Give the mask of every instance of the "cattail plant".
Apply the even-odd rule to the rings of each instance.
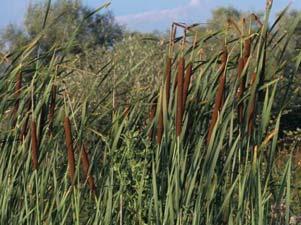
[[[175,36],[175,26],[173,23],[170,33],[169,48],[168,55],[166,59],[165,78],[165,84],[166,104],[166,109],[168,110],[169,103],[170,99],[170,90],[171,82],[172,62],[172,54]],[[162,139],[164,131],[163,106],[163,93],[162,96],[160,103],[160,108],[158,121],[157,132],[157,143],[160,144],[161,144]]]
[[[185,60],[184,56],[185,55],[181,55],[178,62],[177,81],[177,96],[176,115],[176,136],[179,137],[181,133],[182,129],[182,123],[184,111],[183,104],[183,90],[184,86],[185,66]],[[182,54],[183,54],[185,46],[186,38],[187,27],[183,27],[184,29],[184,35],[182,39],[181,46],[181,50]]]
[[[211,142],[210,141],[213,130],[218,118],[218,115],[223,105],[224,92],[226,80],[226,67],[228,54],[227,49],[225,46],[221,57],[221,65],[219,69],[219,74],[220,74],[218,87],[215,99],[215,102],[213,110],[209,127],[207,139],[207,143]]]
[[[162,139],[164,130],[163,111],[163,95],[161,95],[159,116],[158,118],[157,135],[157,144],[161,144]]]
[[[239,102],[242,98],[245,90],[246,76],[242,77],[242,74],[245,67],[249,59],[251,52],[251,36],[244,41],[243,55],[242,58],[239,59],[238,66],[238,78],[240,81],[240,83],[237,92],[237,96]],[[238,114],[239,122],[242,123],[243,121],[243,111],[244,111],[242,102],[240,102],[240,103],[238,106]]]
[[[39,131],[38,136],[39,140],[42,140],[43,132],[43,130],[45,126],[47,119],[47,107],[45,103],[44,103],[41,110],[40,118]]]
[[[157,108],[157,100],[155,97],[151,103],[149,114],[149,123],[151,124],[153,121],[155,117]],[[149,139],[151,140],[153,136],[153,127],[151,127],[149,132],[148,135]]]
[[[250,56],[251,52],[251,38],[247,38],[244,42],[244,47],[243,54],[244,64],[245,66]]]
[[[258,27],[258,28],[262,28],[263,24],[260,20],[258,16],[256,14],[252,13],[251,15],[253,18],[255,22]]]
[[[175,32],[176,28],[173,23],[172,28],[170,34],[169,46],[168,55],[166,61],[165,76],[165,80],[166,98],[166,103],[168,109],[170,97],[171,80],[172,64],[172,58],[174,43],[176,33]]]
[[[16,117],[17,112],[19,108],[20,101],[20,97],[22,86],[22,74],[23,73],[19,72],[16,77],[15,95],[16,100],[15,102],[15,106],[13,111],[13,115]]]
[[[68,175],[70,179],[73,183],[74,180],[75,170],[75,160],[74,153],[72,136],[71,125],[71,124],[69,119],[67,115],[64,119],[64,123],[65,137],[67,151],[68,169]]]
[[[34,120],[35,119],[32,119],[31,126],[31,141],[32,155],[31,153],[32,157],[32,166],[34,170],[37,170],[38,168],[38,146],[37,133],[36,124]]]
[[[176,135],[179,136],[180,136],[182,128],[182,124],[183,108],[183,83],[185,68],[185,61],[184,56],[181,56],[178,62],[177,82],[177,96],[176,115]]]
[[[53,123],[55,111],[56,103],[56,98],[57,86],[55,85],[53,85],[51,89],[50,103],[49,112],[49,131],[51,134],[53,127]]]
[[[190,86],[191,78],[193,74],[193,65],[194,51],[192,51],[190,61],[187,66],[184,80],[183,93],[183,107],[185,111],[186,100],[187,101],[189,86]],[[194,40],[193,42],[192,49],[196,49],[195,48],[197,44],[197,41],[198,33],[196,32],[194,36]]]
[[[248,110],[247,123],[248,121],[248,132],[249,136],[252,134],[254,127],[255,112],[256,98],[256,93],[254,97],[254,98],[249,100],[251,101],[250,106]],[[254,84],[255,86],[256,76],[256,72],[252,73],[250,84],[251,88]]]
[[[90,189],[94,194],[96,190],[96,188],[93,176],[91,176],[89,171],[90,165],[89,159],[86,147],[85,145],[82,145],[81,152],[81,157],[80,155],[82,167],[84,175],[86,178],[87,183]]]
[[[30,114],[31,113],[27,113],[25,119],[25,121],[22,127],[21,131],[20,136],[19,135],[21,141],[24,141],[22,140],[26,137],[28,129],[28,125]],[[26,111],[26,112],[30,112],[31,104],[31,100],[29,99],[27,104]]]
[[[169,104],[170,96],[171,77],[172,58],[169,56],[168,55],[166,62],[165,79],[166,98],[166,103],[168,109]]]
[[[188,94],[189,87],[192,74],[193,70],[193,66],[191,62],[190,62],[187,67],[185,75],[183,90],[183,109],[185,109],[186,102]]]
[[[242,75],[244,67],[244,59],[242,58],[240,58],[238,62],[238,79],[240,80],[240,83],[237,92],[237,98],[239,102],[241,100],[243,95],[244,89],[245,84],[243,80],[241,80],[240,79],[242,79]],[[241,101],[238,106],[238,114],[239,122],[242,123],[243,121],[243,104]]]

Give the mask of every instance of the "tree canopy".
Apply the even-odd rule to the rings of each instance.
[[[123,27],[117,23],[111,11],[107,11],[104,13],[97,13],[93,14],[93,10],[83,5],[80,1],[74,0],[62,0],[52,3],[49,8],[47,3],[35,3],[30,5],[27,10],[24,20],[24,25],[22,29],[12,24],[6,27],[1,37],[1,44],[2,48],[14,49],[25,44],[39,34],[45,25],[51,27],[50,29],[46,29],[46,33],[40,43],[40,47],[45,50],[48,49],[58,42],[62,43],[75,35],[74,44],[77,48],[77,50],[81,50],[84,48],[88,48],[100,46],[112,46],[114,43],[122,38],[124,31]],[[44,24],[45,18],[46,14],[47,16],[46,24]]]

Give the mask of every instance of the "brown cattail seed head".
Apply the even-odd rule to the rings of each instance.
[[[246,64],[249,57],[250,57],[251,51],[251,38],[249,38],[245,40],[244,43],[244,48],[243,53],[244,63]]]
[[[180,136],[182,128],[182,124],[183,108],[183,82],[185,66],[185,61],[184,57],[181,57],[179,60],[178,64],[177,83],[177,96],[176,115],[176,135],[179,136]]]
[[[66,116],[64,120],[65,139],[66,143],[67,150],[68,168],[68,175],[71,181],[73,182],[75,173],[75,161],[74,154],[72,137],[71,124],[69,118]]]
[[[170,96],[170,92],[171,76],[171,72],[172,60],[169,56],[167,59],[166,66],[165,76],[166,82],[166,87],[165,85],[166,91],[166,100],[167,108],[168,108]]]
[[[95,192],[96,190],[95,182],[94,181],[93,176],[91,176],[89,172],[90,164],[88,155],[87,150],[85,145],[82,145],[81,154],[81,161],[84,175],[85,175],[87,182],[89,187],[92,192]]]

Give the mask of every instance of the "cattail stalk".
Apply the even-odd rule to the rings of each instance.
[[[214,128],[218,118],[218,115],[223,105],[224,92],[226,80],[226,68],[228,53],[227,54],[227,49],[225,48],[222,55],[221,60],[222,65],[221,66],[219,70],[220,71],[219,73],[221,74],[219,80],[219,84],[216,95],[215,99],[215,103],[214,105],[210,123],[208,133],[207,139],[207,143],[209,144],[212,134]]]
[[[26,115],[26,118],[23,126],[21,130],[20,136],[19,136],[21,141],[23,141],[27,134],[28,125],[29,119],[29,115]]]
[[[20,136],[19,136],[21,141],[23,141],[24,137],[25,138],[27,134],[28,125],[30,114],[31,113],[27,113],[26,116],[25,121],[21,130]],[[30,98],[27,104],[27,108],[26,112],[29,112],[31,107],[31,101]]]
[[[15,95],[16,100],[15,105],[13,112],[13,114],[15,117],[17,113],[19,108],[20,101],[20,97],[22,86],[22,74],[23,73],[19,72],[16,77]]]
[[[156,99],[152,101],[149,114],[149,123],[151,124],[155,117],[156,112],[157,108],[157,101]],[[148,134],[149,139],[152,140],[153,133],[153,129],[152,126]]]
[[[170,96],[171,74],[172,61],[171,57],[168,57],[167,60],[166,64],[165,77],[166,82],[165,86],[166,92],[166,103],[168,109],[169,104]]]
[[[51,91],[51,95],[49,111],[49,132],[51,133],[53,128],[53,124],[55,111],[56,103],[56,93],[57,89],[56,85],[53,85]]]
[[[258,28],[262,28],[263,24],[260,20],[258,16],[256,14],[252,13],[251,15],[256,23],[258,27]]]
[[[42,107],[40,119],[40,124],[38,136],[40,142],[42,140],[43,132],[43,130],[45,126],[47,119],[47,107],[45,103],[44,103]]]
[[[244,64],[245,66],[247,62],[249,57],[250,57],[251,51],[251,38],[249,38],[245,40],[244,43],[243,57],[244,59]]]
[[[248,110],[248,132],[249,136],[251,135],[254,129],[255,110],[256,96],[256,92],[253,99],[251,99],[251,103],[249,104],[251,104]],[[251,77],[251,86],[255,85],[256,77],[256,73],[254,72]]]
[[[244,81],[246,79],[242,79],[242,75],[244,67],[244,59],[242,58],[240,58],[238,62],[238,78],[240,81],[240,83],[237,92],[237,98],[239,102],[242,98],[244,91],[245,84]],[[239,122],[242,123],[243,121],[243,104],[241,101],[238,106],[238,114]]]
[[[188,94],[189,87],[190,83],[193,70],[192,63],[189,63],[187,68],[186,70],[184,82],[183,91],[183,109],[185,109],[186,102]]]
[[[75,161],[73,145],[72,137],[71,124],[69,118],[66,116],[64,119],[65,140],[66,142],[67,151],[68,169],[68,175],[70,179],[73,183],[74,180],[75,170]]]
[[[37,133],[36,124],[34,120],[32,120],[31,125],[31,139],[32,155],[31,153],[32,157],[32,166],[34,170],[37,170],[38,168],[38,146]]]
[[[185,61],[184,57],[181,57],[179,60],[178,64],[177,83],[177,97],[176,116],[176,133],[177,137],[179,137],[181,133],[182,127],[183,106],[183,84],[185,65]]]
[[[162,96],[161,99],[161,103],[160,103],[161,105],[159,115],[158,121],[157,132],[157,144],[159,144],[160,146],[162,139],[164,130],[163,113],[163,95],[160,96]]]
[[[242,75],[243,71],[246,66],[250,56],[251,52],[251,38],[249,38],[244,41],[243,57],[239,59],[238,66],[238,79],[240,79],[240,82],[239,87],[237,91],[237,96],[239,102],[242,98],[245,90],[245,86],[246,80],[245,75],[243,78]],[[243,121],[243,111],[244,111],[243,107],[243,103],[240,103],[238,107],[238,112],[239,122],[242,123]]]
[[[94,194],[96,190],[96,188],[93,176],[91,176],[89,172],[90,164],[88,155],[87,150],[85,145],[82,145],[81,154],[81,159],[82,167],[84,175],[86,178],[87,183],[90,189]]]

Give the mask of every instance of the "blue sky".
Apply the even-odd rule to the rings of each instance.
[[[265,0],[112,0],[111,9],[119,22],[125,25],[132,30],[146,31],[159,30],[166,30],[173,21],[192,23],[199,22],[205,22],[210,16],[210,12],[215,8],[221,6],[232,6],[244,11],[257,11],[265,9]],[[1,0],[0,15],[0,29],[1,29],[10,23],[22,24],[22,19],[26,10],[30,2],[36,2],[39,0]],[[274,0],[273,13],[278,12],[291,2],[292,4],[292,8],[301,9],[301,0]],[[104,0],[82,0],[83,4],[87,5],[94,8],[105,2]]]

